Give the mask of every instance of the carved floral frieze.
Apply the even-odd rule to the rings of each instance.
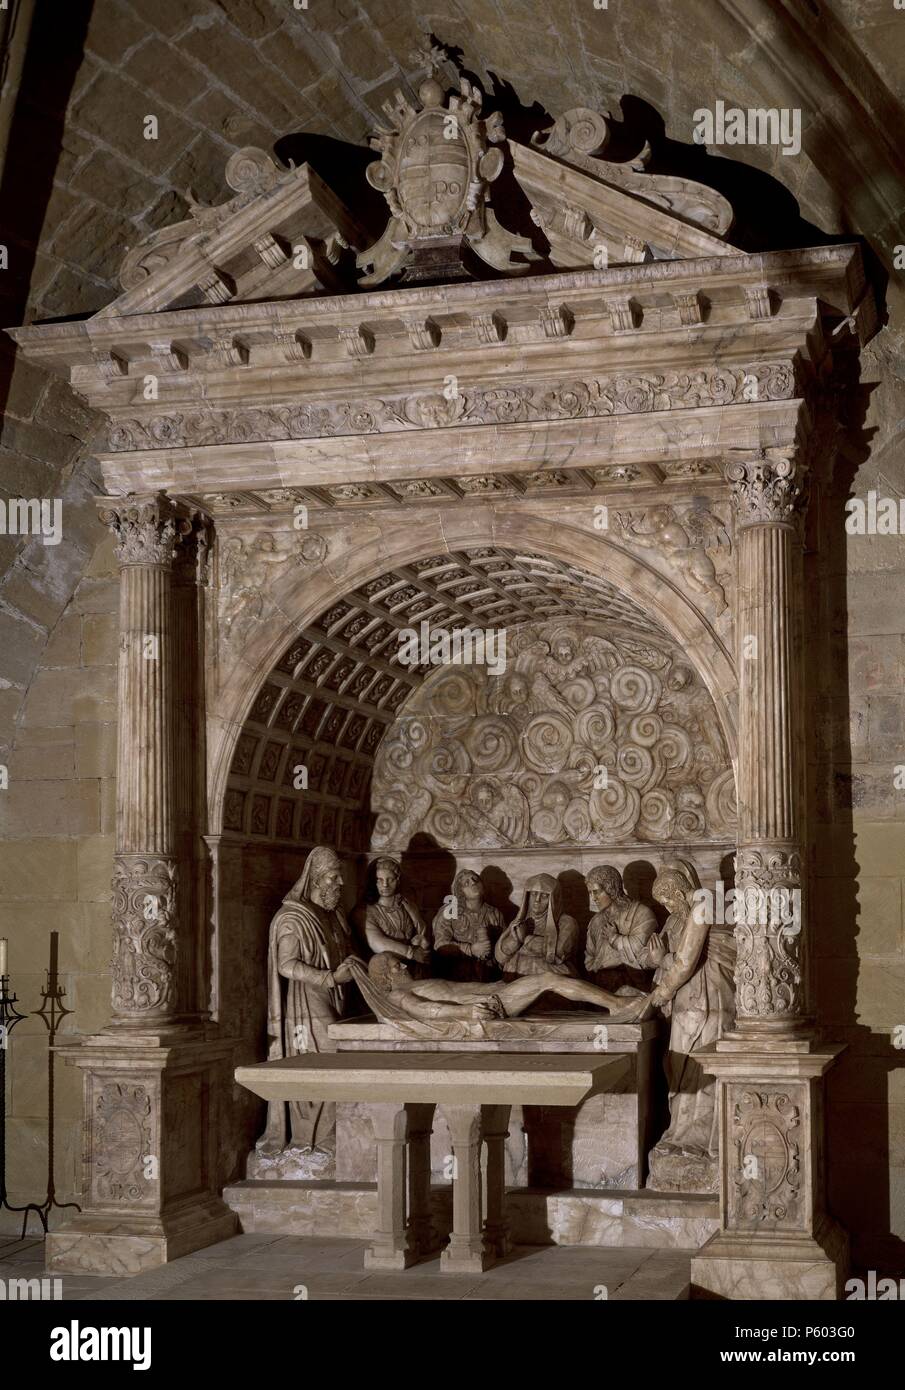
[[[147,1015],[170,1011],[174,1006],[176,986],[176,900],[177,872],[174,860],[161,855],[117,854],[112,881],[112,915],[114,931],[114,950],[111,964],[114,1009],[120,1017],[140,1019]]]
[[[464,386],[450,398],[439,391],[351,401],[327,401],[301,405],[268,406],[163,414],[146,418],[118,418],[108,432],[108,446],[111,452],[392,432],[404,430],[601,417],[794,398],[797,391],[795,371],[788,361],[685,372],[664,372],[486,388]]]

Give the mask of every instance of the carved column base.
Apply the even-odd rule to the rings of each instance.
[[[196,1034],[177,1042],[147,1035],[127,1040],[107,1033],[81,1039],[78,1044],[55,1049],[67,1060],[83,1070],[84,1135],[82,1212],[48,1236],[46,1249],[48,1270],[128,1275],[150,1269],[237,1233],[237,1219],[220,1198],[218,1097],[224,1092],[231,1046]]]
[[[835,1301],[841,1298],[847,1274],[849,1255],[847,1235],[836,1222],[825,1216],[814,1236],[752,1236],[747,1239],[722,1232],[716,1234],[691,1261],[692,1298],[715,1298],[750,1301],[774,1300],[789,1301]]]
[[[717,1077],[720,1129],[720,1229],[691,1261],[692,1296],[740,1299],[820,1300],[840,1298],[848,1267],[848,1237],[825,1210],[823,1078],[845,1046],[805,1038],[756,1042],[730,1035],[696,1053],[706,1073]]]

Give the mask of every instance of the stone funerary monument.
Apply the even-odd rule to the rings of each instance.
[[[388,100],[366,177],[388,206],[382,234],[306,165],[286,170],[252,147],[228,161],[231,200],[154,234],[125,258],[121,297],[91,318],[14,330],[26,357],[61,374],[108,419],[101,516],[116,534],[121,591],[112,1023],[63,1049],[84,1075],[85,1209],[48,1238],[53,1269],[141,1270],[246,1229],[368,1235],[370,1267],[401,1268],[440,1246],[447,1270],[483,1270],[517,1239],[692,1248],[694,1285],[728,1297],[836,1298],[847,1269],[847,1241],[824,1202],[823,1086],[840,1048],[817,1027],[809,995],[808,815],[803,714],[803,562],[811,501],[832,469],[838,391],[875,323],[856,244],[747,254],[733,245],[731,206],[709,187],[607,159],[607,119],[579,108],[523,143],[435,50],[416,102]],[[431,640],[467,630],[503,661],[432,660]],[[758,908],[737,921],[703,910],[726,884]],[[426,639],[416,660],[402,658],[410,633]],[[518,234],[504,210],[515,199],[526,217]]]

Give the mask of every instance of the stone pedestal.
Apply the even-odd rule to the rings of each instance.
[[[828,1215],[824,1206],[823,1077],[843,1047],[812,1042],[765,1044],[760,1051],[736,1039],[725,1039],[699,1054],[706,1071],[717,1078],[720,1108],[721,1194],[720,1229],[692,1261],[692,1285],[699,1295],[736,1299],[833,1300],[841,1297],[848,1264],[848,1242],[845,1233]]]
[[[130,1032],[128,1046],[107,1032],[55,1050],[84,1072],[85,1137],[82,1211],[46,1238],[46,1258],[49,1271],[130,1275],[151,1268],[235,1234],[238,1221],[218,1193],[218,1140],[225,1117],[220,1097],[227,1093],[229,1045],[205,1039],[201,1029],[193,1040],[181,1036],[169,1046],[156,1035]]]

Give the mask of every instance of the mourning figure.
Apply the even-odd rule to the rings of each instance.
[[[368,946],[374,954],[389,953],[425,967],[430,961],[431,953],[430,933],[416,906],[399,892],[401,869],[399,863],[390,857],[381,857],[375,863],[374,867],[378,898],[375,903],[368,904],[365,914],[365,933]]]
[[[577,960],[580,940],[579,927],[573,918],[562,911],[560,884],[551,874],[539,874],[528,880],[520,909],[515,919],[499,938],[495,950],[495,957],[506,978],[550,972],[560,975],[578,976]]]
[[[590,870],[585,879],[594,914],[588,925],[585,952],[585,971],[602,986],[615,991],[629,987],[646,991],[650,989],[650,971],[642,965],[646,945],[657,929],[656,919],[651,909],[626,895],[620,870],[610,865],[601,865]]]
[[[483,885],[478,874],[471,869],[462,869],[455,876],[451,897],[437,913],[433,922],[433,942],[435,954],[444,958],[444,974],[457,981],[486,981],[494,973],[493,946],[506,925],[499,909],[485,902]]]
[[[718,1122],[715,1079],[706,1075],[695,1055],[700,1048],[719,1039],[733,1023],[735,944],[731,928],[708,925],[695,908],[695,894],[701,887],[697,872],[687,860],[664,862],[653,885],[653,895],[671,913],[662,931],[649,939],[642,958],[656,968],[653,991],[626,1010],[627,1015],[645,1016],[646,1006],[652,1006],[672,1019],[666,1068],[669,1089],[670,1125],[650,1154],[647,1187],[662,1191],[711,1192],[718,1190]]]
[[[333,849],[321,846],[311,850],[299,880],[285,898],[270,925],[268,951],[268,1060],[273,1060],[313,1052],[335,1051],[328,1036],[328,1025],[342,1017],[345,1001],[344,987],[351,977],[352,941],[348,924],[339,905],[343,889],[342,864]],[[255,1147],[264,1155],[276,1155],[288,1147],[327,1155],[335,1150],[335,1105],[327,1102],[269,1102],[267,1127]]]

